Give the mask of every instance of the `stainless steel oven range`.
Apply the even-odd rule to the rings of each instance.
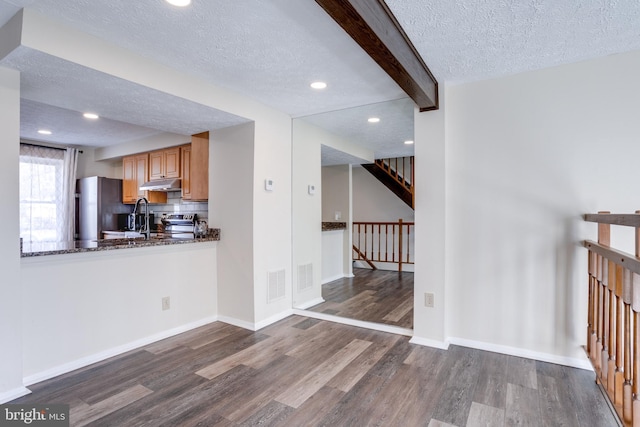
[[[161,218],[161,222],[163,226],[163,232],[165,237],[178,238],[183,238],[194,239],[194,226],[197,220],[197,214],[193,213],[186,213],[184,214],[163,214]]]

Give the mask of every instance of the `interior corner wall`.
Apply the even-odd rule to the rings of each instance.
[[[2,339],[2,350],[0,354],[0,403],[19,396],[25,390],[22,381],[22,340],[21,313],[22,303],[20,271],[19,199],[18,185],[4,185],[0,191],[3,203],[2,221],[5,227],[4,235],[0,242],[0,254],[2,277],[0,284],[0,335]],[[0,176],[5,183],[17,183],[19,174],[20,73],[16,71],[0,67],[0,154]]]
[[[586,334],[587,282],[587,251],[580,244],[584,238],[596,239],[597,224],[584,223],[580,215],[605,209],[617,213],[631,213],[640,208],[637,184],[640,180],[640,121],[637,116],[640,96],[640,51],[623,54],[491,80],[452,86],[447,91],[447,244],[449,248],[447,323],[450,337],[520,349],[571,359],[583,359]],[[628,238],[612,236],[612,246],[633,252],[633,230],[628,230]],[[431,261],[422,254],[422,263]]]
[[[95,157],[96,151],[93,147],[83,147],[82,149],[83,153],[79,154],[77,168],[77,178],[80,178],[92,176],[99,176],[117,179],[122,179],[122,161],[96,161]]]
[[[353,187],[352,166],[348,164],[344,165],[328,166],[321,168],[322,180],[322,222],[345,222],[347,226],[343,233],[343,242],[342,249],[343,259],[341,271],[344,277],[353,277],[352,235],[351,231],[353,218]],[[335,219],[336,212],[340,212],[340,219]]]
[[[354,221],[391,222],[395,222],[399,219],[409,222],[413,222],[415,218],[414,211],[397,196],[369,172],[359,165],[353,165],[353,215]]]
[[[415,262],[414,285],[414,342],[428,343],[437,347],[446,347],[445,315],[447,307],[446,268],[447,256],[445,256],[446,242],[445,235],[446,219],[446,176],[445,123],[445,97],[442,92],[445,88],[441,86],[440,109],[422,113],[415,109],[414,115],[415,163],[421,166],[415,169]],[[434,308],[428,308],[424,306],[424,293],[434,293]]]
[[[291,162],[292,150],[292,122],[290,117],[282,112],[263,113],[255,125],[253,192],[253,236],[255,321],[258,328],[290,312],[292,305],[292,196],[291,192],[292,176]],[[269,274],[284,271],[284,296],[268,296],[268,282]],[[274,184],[273,191],[266,191],[265,186],[265,179],[271,179]]]
[[[221,318],[227,318],[251,325],[255,322],[254,313],[254,257],[253,244],[254,238],[253,219],[254,207],[253,194],[254,172],[254,122],[210,132],[209,169],[209,225],[221,228],[221,238],[218,244],[218,313]]]
[[[338,165],[334,166],[327,166],[321,168],[322,195],[321,199],[322,207],[322,222],[346,222],[349,214],[349,196],[350,192],[349,181],[349,165]],[[335,216],[336,212],[340,212],[341,218],[336,220]]]
[[[293,176],[292,185],[293,235],[293,307],[305,307],[307,303],[318,301],[322,298],[321,287],[321,264],[322,260],[321,243],[322,202],[321,173],[321,145],[325,137],[324,133],[319,129],[301,120],[293,120],[292,129],[292,169]],[[298,290],[298,266],[304,266],[312,264],[313,276],[313,282],[310,289]],[[315,194],[309,194],[308,185],[315,185]]]

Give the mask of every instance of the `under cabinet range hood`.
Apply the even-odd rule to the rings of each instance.
[[[145,182],[139,189],[142,191],[156,191],[165,192],[172,191],[181,190],[181,180],[176,178],[167,178],[165,179],[161,179]]]

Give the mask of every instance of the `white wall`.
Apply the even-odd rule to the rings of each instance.
[[[345,253],[344,252],[344,237],[345,231],[341,230],[322,231],[322,242],[321,246],[322,254],[321,277],[321,283],[324,284],[345,277],[345,273],[343,269]]]
[[[415,160],[420,166],[415,171],[415,256],[414,295],[414,333],[413,342],[446,348],[445,309],[449,284],[445,275],[446,263],[450,261],[450,254],[446,252],[445,230],[446,222],[446,187],[445,174],[449,160],[445,155],[445,109],[446,91],[440,86],[440,110],[422,113],[415,109],[414,116]],[[434,308],[424,307],[424,296],[426,292],[434,294]],[[458,268],[464,268],[457,261]]]
[[[182,330],[186,325],[203,324],[214,320],[217,313],[217,279],[216,274],[217,242],[116,250],[110,251],[23,258],[21,263],[23,302],[24,375],[30,383],[61,373],[113,354],[114,350],[131,344],[152,341],[174,329]],[[162,311],[162,297],[170,297],[170,310]]]
[[[353,165],[342,165],[322,167],[321,173],[322,177],[322,221],[327,222],[338,221],[346,223],[346,228],[342,233],[343,241],[341,250],[342,260],[342,273],[343,277],[353,277],[352,248],[352,241],[353,237],[351,232],[353,219]],[[341,218],[337,220],[335,218],[336,211],[340,213]],[[323,244],[323,263],[325,259],[325,250]],[[323,274],[323,284],[326,277],[335,275],[327,275]]]
[[[134,154],[146,152],[191,143],[191,137],[172,133],[161,132],[150,136],[118,144],[95,149],[94,157],[95,161],[102,161]]]
[[[218,254],[219,260],[218,276],[219,310],[220,316],[235,323],[250,327],[255,323],[253,289],[254,255],[253,248],[254,232],[253,218],[254,204],[253,197],[254,123],[210,132],[210,162],[209,179],[210,183],[209,226],[221,228],[221,237]]]
[[[302,120],[294,120],[292,125],[293,139],[292,158],[293,180],[292,184],[293,236],[293,307],[305,307],[309,302],[322,302],[321,287],[321,265],[322,261],[321,244],[322,203],[321,150],[322,141],[326,138],[326,133]],[[297,272],[298,266],[302,266],[312,264],[313,272],[313,286],[308,290],[301,292],[297,291]],[[313,185],[317,188],[315,195],[309,195],[308,190],[308,185]]]
[[[22,355],[20,263],[18,185],[4,185],[0,190],[0,196],[4,202],[0,219],[4,225],[4,235],[0,242],[0,268],[2,275],[0,282],[0,337],[2,337],[2,351],[0,351],[0,404],[27,392],[22,385]],[[6,183],[17,183],[19,174],[19,150],[20,74],[15,71],[0,67],[0,179]]]
[[[254,152],[253,196],[254,208],[253,214],[254,234],[253,246],[254,256],[254,284],[255,316],[257,328],[264,326],[281,317],[288,315],[292,306],[292,283],[293,273],[291,268],[292,254],[292,171],[291,167],[292,155],[292,122],[289,116],[283,113],[272,111],[265,111],[260,114],[261,120],[256,121]],[[268,302],[268,282],[269,272],[285,271],[285,296]],[[274,181],[274,191],[266,192],[264,180],[268,178]]]
[[[83,153],[79,154],[77,168],[77,177],[80,178],[92,176],[99,176],[118,179],[122,179],[122,160],[110,161],[97,161],[95,156],[96,152],[96,149],[89,147],[83,147],[82,149]]]
[[[350,182],[350,165],[345,165],[327,166],[321,168],[322,196],[322,222],[332,222],[336,221],[343,222],[347,222],[349,214],[351,193]],[[336,212],[340,212],[341,218],[336,220],[335,215]]]
[[[359,165],[353,165],[353,215],[354,221],[396,221],[401,218],[404,221],[410,222],[414,221],[414,210],[406,204],[390,190],[365,169]]]
[[[640,96],[640,51],[493,80],[451,87],[446,91],[447,146],[447,280],[448,300],[447,309],[448,335],[455,337],[570,358],[583,358],[582,346],[586,336],[586,250],[579,245],[582,239],[595,237],[597,225],[584,223],[580,218],[583,213],[609,210],[619,213],[631,213],[640,208],[636,183],[640,181],[638,100]],[[633,232],[626,240],[614,236],[613,243],[633,252]],[[416,221],[429,220],[420,212]]]

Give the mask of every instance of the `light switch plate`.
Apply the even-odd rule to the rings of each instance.
[[[274,189],[274,183],[273,179],[268,178],[266,179],[265,180],[265,190],[268,191],[273,191]]]
[[[316,186],[311,184],[309,185],[308,186],[308,194],[310,195],[314,195],[316,191],[315,187]]]

